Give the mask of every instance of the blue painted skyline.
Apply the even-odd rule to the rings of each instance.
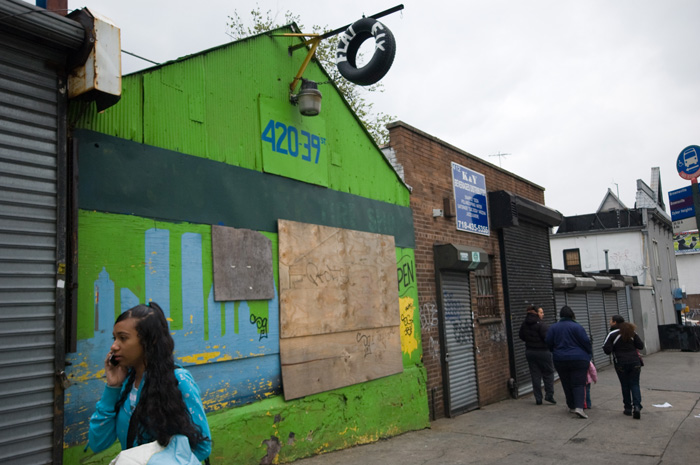
[[[170,230],[161,228],[144,231],[146,302],[158,302],[168,319],[171,314],[170,288],[174,285],[182,288],[182,330],[170,330],[174,340],[176,362],[190,370],[198,383],[207,410],[215,410],[223,406],[240,405],[251,402],[273,392],[281,392],[281,378],[279,358],[279,301],[276,284],[274,298],[267,302],[267,315],[252,313],[249,302],[215,302],[212,285],[205,299],[202,254],[202,235],[197,233],[184,233],[180,239],[182,282],[172,283],[170,269]],[[74,384],[66,391],[65,416],[65,441],[68,445],[86,442],[88,421],[104,388],[104,360],[111,347],[115,310],[118,304],[120,313],[140,303],[138,296],[128,288],[119,288],[119,300],[115,300],[117,285],[111,278],[107,266],[103,268],[94,281],[95,330],[94,337],[77,341],[77,353],[68,354],[67,374]],[[208,315],[205,321],[205,307]]]

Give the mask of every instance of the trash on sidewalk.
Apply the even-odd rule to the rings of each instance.
[[[654,407],[661,408],[669,408],[673,406],[667,402],[663,403],[665,404],[653,404]]]

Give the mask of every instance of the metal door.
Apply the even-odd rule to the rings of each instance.
[[[473,316],[471,308],[470,285],[467,272],[459,272],[442,270],[440,274],[441,300],[441,318],[442,340],[445,380],[445,392],[446,410],[450,417],[477,408],[479,404],[475,354]]]

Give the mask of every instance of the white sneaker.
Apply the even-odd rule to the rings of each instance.
[[[579,408],[575,408],[573,412],[574,413],[580,417],[580,418],[587,419],[588,417],[585,413],[583,409]]]

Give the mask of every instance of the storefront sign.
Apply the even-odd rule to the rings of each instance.
[[[488,236],[490,233],[488,219],[487,195],[484,175],[469,169],[453,162],[452,167],[453,187],[456,211],[456,225],[458,230],[480,234]]]

